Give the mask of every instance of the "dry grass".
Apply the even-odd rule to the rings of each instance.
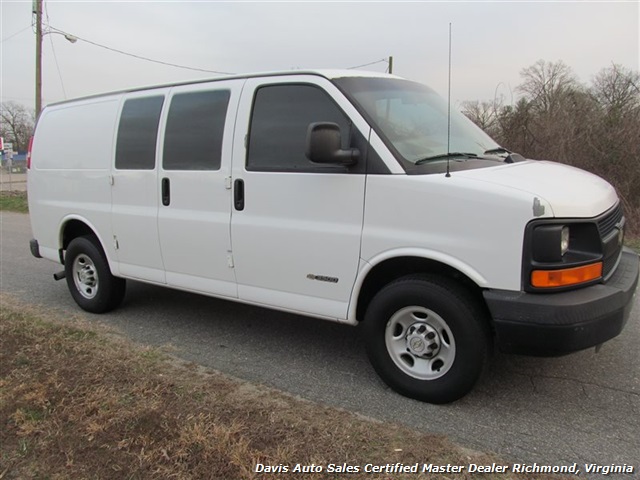
[[[347,412],[310,403],[267,388],[254,386],[178,361],[157,350],[136,346],[111,331],[76,318],[63,318],[25,306],[3,293],[0,303],[0,479],[46,478],[51,479],[139,479],[143,478],[224,479],[283,478],[278,474],[256,474],[253,469],[257,462],[274,465],[346,463],[353,465],[397,463],[478,464],[496,461],[495,457],[461,449],[443,437],[423,434],[366,419]],[[350,474],[347,478],[426,478],[427,474],[360,474]],[[428,478],[525,478],[516,476],[431,474]],[[345,476],[326,473],[309,475],[314,479],[336,478]],[[552,477],[527,475],[528,480]]]
[[[630,237],[625,237],[625,245],[633,249],[637,252],[640,252],[640,237],[634,237],[628,238]]]

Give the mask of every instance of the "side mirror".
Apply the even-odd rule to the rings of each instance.
[[[336,123],[326,122],[310,123],[307,133],[306,146],[306,155],[309,160],[315,163],[326,164],[337,164],[346,166],[353,165],[359,160],[360,154],[359,149],[349,149],[343,150],[341,147],[341,137],[340,128]]]

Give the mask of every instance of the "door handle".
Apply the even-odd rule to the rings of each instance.
[[[236,210],[241,211],[244,209],[244,181],[241,179],[236,179],[234,183],[234,206]]]
[[[162,194],[161,192],[162,200],[162,204],[167,207],[170,203],[170,182],[169,178],[166,178],[166,177],[162,179],[161,186]]]

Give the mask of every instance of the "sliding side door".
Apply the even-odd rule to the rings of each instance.
[[[234,123],[242,81],[191,85],[173,88],[167,98],[167,110],[161,142],[162,148],[158,183],[160,194],[158,221],[161,249],[168,285],[200,292],[237,298],[236,280],[231,259],[230,227],[231,211],[231,158]]]

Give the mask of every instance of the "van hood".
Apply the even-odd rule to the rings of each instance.
[[[568,217],[587,218],[597,216],[615,205],[618,199],[615,189],[607,182],[598,176],[577,168],[566,165],[548,161],[527,160],[523,162],[501,165],[497,167],[455,172],[456,176],[513,188],[530,194],[543,200],[551,207],[553,217]]]

